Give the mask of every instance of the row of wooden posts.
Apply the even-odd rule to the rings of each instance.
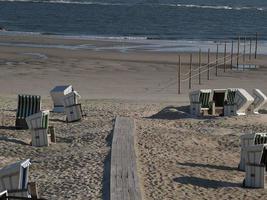
[[[223,65],[223,71],[226,72],[226,68],[227,62],[231,61],[230,62],[231,69],[233,69],[234,61],[235,57],[236,59],[236,68],[239,69],[240,62],[240,58],[243,54],[243,71],[245,68],[247,54],[246,50],[247,42],[248,40],[249,42],[248,47],[249,45],[248,57],[251,62],[252,58],[257,59],[258,47],[258,34],[257,32],[253,39],[251,36],[247,41],[247,37],[242,37],[241,39],[240,35],[237,40],[237,51],[235,54],[234,49],[234,40],[230,41],[231,47],[230,55],[227,56],[227,41],[224,41],[224,56],[220,58],[219,57],[219,43],[216,44],[216,57],[215,61],[210,62],[210,49],[208,49],[207,58],[207,64],[203,66],[202,63],[202,59],[201,57],[202,53],[201,49],[199,49],[197,74],[193,75],[192,76],[193,69],[192,71],[192,66],[193,54],[191,53],[189,57],[189,72],[188,72],[184,74],[181,73],[181,57],[179,54],[178,61],[178,67],[177,71],[178,83],[178,94],[181,94],[181,86],[182,82],[184,82],[188,81],[188,88],[192,90],[192,78],[198,76],[198,82],[200,86],[201,84],[201,74],[207,71],[207,80],[210,80],[210,73],[211,69],[215,67],[215,75],[217,78],[218,74],[218,68],[222,63]],[[244,42],[243,52],[240,52],[241,50],[240,46],[241,40],[242,38]],[[252,47],[254,43],[254,52],[252,52]],[[188,76],[184,79],[182,79],[182,76]],[[207,68],[206,70],[202,70],[203,68]]]

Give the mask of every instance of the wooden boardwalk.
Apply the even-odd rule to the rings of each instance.
[[[117,117],[116,119],[113,136],[111,156],[111,170],[110,177],[111,175],[110,184],[110,200],[142,200],[138,175],[137,170],[136,158],[134,141],[135,127],[135,122],[133,119],[124,117]]]

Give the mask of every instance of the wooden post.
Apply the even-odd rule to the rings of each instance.
[[[239,67],[239,58],[240,44],[240,35],[238,38],[237,54],[237,70]]]
[[[178,94],[182,93],[181,92],[181,58],[179,54],[179,58],[178,73]]]
[[[250,43],[249,56],[249,60],[251,60],[252,46],[252,38],[250,36]]]
[[[192,86],[191,82],[192,80],[192,54],[190,54],[190,67],[189,71],[190,69],[189,74],[189,88],[190,90]]]
[[[208,50],[208,61],[207,68],[208,66],[207,76],[207,80],[210,80],[210,47]]]
[[[53,126],[49,126],[48,129],[51,136],[51,142],[56,143],[56,138],[55,127]]]
[[[201,83],[201,49],[199,49],[199,86]]]
[[[233,51],[234,45],[234,41],[232,39],[231,52],[231,69],[233,69]]]
[[[39,198],[38,191],[38,186],[36,182],[31,182],[29,183],[30,191],[32,198],[32,199],[36,200],[35,199],[37,200]]]
[[[226,72],[226,45],[227,45],[225,40],[224,54],[224,72]]]
[[[219,51],[218,53],[219,49],[219,44],[217,44],[216,58],[216,76],[218,76],[218,57]]]
[[[258,33],[256,33],[255,46],[255,60],[257,58],[257,54],[258,42]]]
[[[244,38],[244,45],[243,58],[243,71],[245,69],[246,55],[246,35]]]

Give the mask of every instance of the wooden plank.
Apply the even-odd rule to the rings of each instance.
[[[137,167],[135,149],[135,142],[134,138],[135,132],[135,122],[133,119],[125,117],[117,117],[116,119],[113,136],[111,155],[110,192],[110,200],[142,200]]]

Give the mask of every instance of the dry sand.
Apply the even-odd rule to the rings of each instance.
[[[20,159],[31,158],[30,180],[39,182],[41,196],[50,199],[107,199],[109,182],[109,166],[113,124],[116,116],[130,116],[136,119],[137,125],[137,150],[139,169],[145,199],[267,199],[267,190],[245,189],[241,187],[245,173],[237,170],[239,159],[239,136],[246,132],[263,131],[267,132],[267,113],[256,116],[193,119],[188,114],[188,83],[182,84],[182,94],[177,97],[177,53],[138,51],[121,52],[113,50],[103,50],[99,51],[75,49],[0,46],[0,111],[0,149],[1,167]],[[30,147],[30,135],[29,131],[14,130],[16,102],[16,94],[21,93],[40,94],[44,100],[43,108],[51,108],[52,103],[49,96],[49,90],[54,86],[59,84],[71,84],[79,91],[83,98],[82,104],[87,116],[80,122],[69,124],[64,123],[64,114],[51,114],[51,123],[56,127],[57,137],[57,143],[45,148]],[[204,80],[201,86],[196,85],[198,78],[194,79],[193,89],[204,88],[214,88],[243,87],[249,91],[253,88],[258,88],[267,93],[266,77],[267,73],[267,56],[260,56],[254,63],[260,65],[259,69],[247,71],[230,71],[228,68],[226,73],[220,68],[219,77],[215,77],[213,70],[211,81]],[[14,37],[10,36],[2,38],[0,42],[18,42],[40,44],[50,44],[81,45],[85,43],[100,47],[108,47],[122,44],[117,42],[107,41],[73,40],[54,39],[49,37]],[[182,74],[188,72],[188,63],[183,62]],[[188,54],[182,54],[182,60],[188,62]],[[194,67],[197,67],[197,57],[195,54]],[[202,60],[206,60],[205,54]]]

